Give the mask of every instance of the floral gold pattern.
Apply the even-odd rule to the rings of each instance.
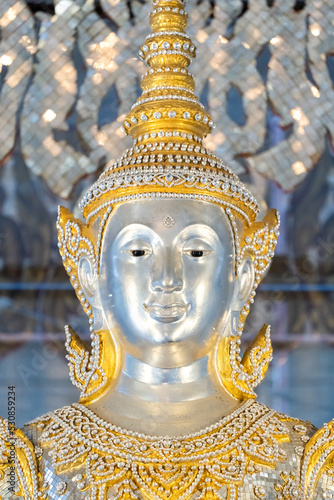
[[[272,358],[272,348],[270,338],[270,326],[264,325],[253,342],[246,351],[242,359],[239,362],[240,344],[240,337],[231,337],[223,338],[219,343],[217,359],[218,370],[220,371],[221,380],[227,391],[237,399],[252,398],[256,397],[254,390],[257,385],[262,381]]]
[[[116,498],[135,499],[139,493],[145,498],[160,500],[184,500],[190,498],[214,499],[219,490],[226,488],[230,493],[242,483],[248,468],[248,464],[252,461],[270,468],[275,468],[277,462],[286,460],[286,455],[278,444],[289,440],[287,427],[280,421],[275,412],[262,405],[249,401],[236,411],[203,431],[179,438],[150,436],[129,432],[102,421],[92,412],[83,406],[76,404],[51,413],[32,424],[41,430],[40,445],[49,450],[56,473],[63,473],[83,464],[85,472],[81,475],[79,488],[83,491],[90,491],[90,500],[99,499],[109,491],[114,493]]]

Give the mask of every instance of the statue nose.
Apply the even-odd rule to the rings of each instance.
[[[177,258],[177,255],[174,254],[171,249],[167,249],[162,255],[159,255],[154,267],[152,279],[152,289],[155,291],[166,292],[181,291],[183,286],[181,263],[181,258]]]

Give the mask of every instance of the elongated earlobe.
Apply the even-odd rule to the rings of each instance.
[[[219,342],[216,359],[218,375],[221,383],[228,393],[236,399],[241,401],[245,399],[251,399],[256,398],[256,394],[254,390],[260,383],[263,379],[268,368],[269,364],[272,359],[272,349],[270,337],[270,326],[264,325],[252,343],[246,351],[242,359],[240,357],[240,337],[236,336],[224,337]]]
[[[88,301],[91,307],[93,315],[93,325],[96,330],[103,328],[103,321],[102,308],[100,299],[99,286],[98,276],[94,264],[85,255],[79,259],[78,266],[78,278],[80,285],[82,291],[85,297],[86,301]]]
[[[242,307],[246,304],[252,291],[254,283],[255,275],[253,259],[249,256],[245,256],[239,268],[240,285],[239,296],[239,300]]]
[[[78,265],[78,277],[80,285],[86,297],[89,301],[92,306],[96,306],[97,299],[96,295],[98,290],[98,280],[96,270],[93,264],[88,257],[80,257]]]
[[[58,245],[64,267],[69,276],[71,284],[86,314],[91,318],[92,314],[91,305],[82,289],[78,274],[78,267],[79,261],[85,257],[91,263],[93,268],[97,269],[97,259],[94,244],[94,239],[90,228],[80,220],[76,219],[70,211],[63,207],[59,207],[57,223],[58,235]]]
[[[250,298],[250,295],[253,289],[255,276],[254,267],[254,263],[251,256],[245,255],[242,260],[238,268],[238,273],[235,286],[234,294],[232,302],[232,310],[236,312],[241,311]]]

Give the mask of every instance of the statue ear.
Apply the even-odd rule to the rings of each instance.
[[[98,309],[98,304],[96,300],[97,279],[93,279],[97,271],[97,258],[94,245],[94,239],[91,229],[81,221],[75,218],[67,208],[59,207],[57,223],[58,235],[58,245],[63,264],[70,278],[70,281],[81,304],[88,317],[92,317],[92,308],[95,301],[96,303],[96,309]],[[81,270],[79,279],[79,265]]]
[[[251,293],[253,289],[255,274],[254,263],[251,255],[244,254],[241,262],[238,267],[238,271],[236,279],[234,294],[232,304],[232,310],[236,312],[241,310],[246,304],[249,299]]]
[[[79,283],[87,301],[88,301],[91,307],[95,309],[100,309],[100,298],[99,293],[98,278],[97,274],[96,269],[93,262],[87,256],[83,256],[79,258],[77,270]]]

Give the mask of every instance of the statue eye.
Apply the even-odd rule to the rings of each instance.
[[[212,253],[213,249],[208,247],[208,248],[201,250],[194,250],[190,248],[183,249],[183,253],[195,259],[198,259],[207,256]]]
[[[202,257],[204,254],[205,253],[201,250],[192,250],[190,253],[191,256],[197,258]]]
[[[146,250],[131,250],[130,252],[132,256],[136,257],[140,257],[144,256],[146,252],[144,251]]]

